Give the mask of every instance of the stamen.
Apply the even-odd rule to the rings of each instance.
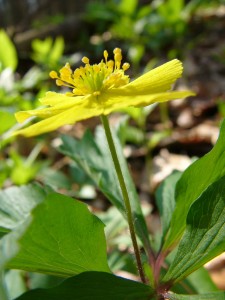
[[[86,65],[78,68],[73,72],[68,62],[64,67],[59,70],[59,76],[56,71],[51,71],[49,75],[51,78],[56,79],[56,84],[59,86],[65,86],[71,88],[73,92],[67,92],[66,95],[70,96],[87,95],[91,94],[96,97],[100,95],[105,90],[119,87],[128,84],[129,80],[129,76],[125,75],[124,72],[131,66],[127,63],[123,63],[121,68],[122,52],[120,48],[115,48],[113,52],[114,54],[114,60],[108,60],[108,52],[104,49],[103,55],[104,59],[98,64],[90,65],[89,60],[86,56],[82,58],[82,62]]]
[[[122,66],[123,70],[125,71],[129,69],[130,65],[129,63],[124,63]]]
[[[113,51],[114,54],[118,54],[116,53],[121,54],[121,52],[122,52],[120,48],[115,48]]]
[[[65,63],[67,64],[62,68],[60,70],[60,72],[59,70],[60,75],[66,75],[64,76],[68,75],[71,75],[72,73],[72,71],[69,63]]]
[[[51,71],[49,74],[49,76],[53,79],[59,78],[58,77],[58,75],[56,71]]]
[[[115,48],[113,52],[114,52],[115,68],[116,69],[120,69],[120,67],[122,59],[121,49],[119,48]]]
[[[108,53],[105,49],[103,53],[106,63],[107,63]]]
[[[83,63],[85,64],[89,64],[89,59],[87,57],[83,57],[82,60]]]
[[[56,85],[59,86],[63,86],[64,84],[64,82],[62,80],[58,79],[56,81]]]

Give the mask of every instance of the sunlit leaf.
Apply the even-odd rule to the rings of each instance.
[[[132,15],[134,13],[135,13],[137,7],[138,1],[136,0],[121,0],[118,9],[119,7],[119,9],[123,14]]]
[[[7,130],[11,127],[16,123],[16,120],[13,114],[9,112],[0,110],[0,121],[1,119],[0,128],[0,134],[4,133]]]
[[[0,71],[5,68],[9,67],[14,70],[16,69],[18,62],[17,54],[16,49],[13,43],[7,34],[4,30],[0,30],[0,46],[1,44],[0,51]]]
[[[44,273],[64,277],[69,277],[87,271],[100,271],[109,272],[106,254],[106,245],[104,233],[104,224],[96,217],[90,213],[86,205],[81,202],[59,194],[49,194],[44,202],[37,206],[33,211],[33,220],[25,233],[19,241],[20,249],[19,253],[7,264],[9,268],[21,269],[36,272]]]
[[[53,46],[50,52],[50,61],[52,64],[56,64],[58,62],[62,55],[64,50],[64,41],[63,37],[60,37],[60,36],[56,38],[54,42]]]

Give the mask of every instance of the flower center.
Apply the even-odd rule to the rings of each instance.
[[[108,52],[105,50],[103,53],[104,59],[98,64],[90,65],[88,57],[83,57],[81,61],[85,64],[73,72],[68,62],[59,72],[59,76],[56,71],[51,71],[49,75],[51,78],[56,79],[56,84],[59,86],[66,86],[72,88],[72,92],[66,94],[70,96],[81,95],[85,95],[92,94],[96,96],[100,95],[102,91],[107,89],[116,88],[125,85],[129,83],[129,76],[125,75],[125,71],[130,67],[129,63],[124,63],[121,65],[122,58],[122,54],[121,49],[115,48],[113,52],[114,54],[114,60],[108,60]]]

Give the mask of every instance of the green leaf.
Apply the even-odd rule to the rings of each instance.
[[[64,50],[64,41],[63,37],[57,37],[54,42],[51,37],[48,37],[44,40],[42,40],[36,39],[32,41],[33,54],[31,56],[33,60],[37,63],[47,64],[49,66],[55,66],[58,62],[62,55]]]
[[[6,228],[2,227],[0,227],[0,238],[6,234],[10,232],[10,230]]]
[[[58,277],[46,274],[36,273],[31,273],[30,271],[29,276],[29,289],[44,288],[50,288],[60,284],[66,279],[64,278]],[[20,294],[16,295],[19,296]]]
[[[32,48],[34,52],[31,56],[31,57],[34,61],[38,63],[42,63],[46,58],[48,54],[48,52],[49,54],[53,45],[53,40],[51,37],[47,37],[45,40],[35,39],[32,42]]]
[[[17,54],[16,49],[14,45],[11,40],[7,34],[4,30],[0,30],[0,46],[1,44],[0,51],[0,71],[5,68],[9,67],[14,70],[16,69],[18,62]]]
[[[145,48],[143,44],[136,44],[138,43],[131,45],[129,48],[128,54],[128,58],[131,60],[134,65],[138,65],[143,57],[145,50]],[[135,34],[134,33],[134,31],[131,27],[130,24],[122,24],[125,25],[123,29],[121,30],[121,26],[122,25],[118,24],[118,28],[117,29],[119,34],[119,28],[120,30],[122,34],[125,28],[124,35],[128,35],[129,34],[127,29],[130,29],[131,33]],[[136,34],[139,35],[139,33]],[[124,21],[123,23],[125,23]],[[129,28],[126,28],[127,27]],[[126,32],[128,33],[125,33]]]
[[[207,270],[203,267],[201,267],[186,278],[183,280],[175,284],[171,289],[172,292],[179,294],[203,294],[215,292],[220,291],[212,280]]]
[[[138,2],[137,0],[122,0],[121,2],[120,0],[119,8],[118,6],[119,11],[123,14],[131,15],[134,14],[137,8]]]
[[[118,187],[118,181],[115,173],[113,168],[113,164],[110,158],[109,149],[106,153],[106,147],[103,143],[104,139],[101,138],[100,141],[103,144],[101,148],[98,146],[97,141],[95,141],[90,131],[86,131],[82,139],[79,141],[63,134],[62,139],[63,144],[59,148],[60,152],[68,156],[77,163],[78,166],[86,173],[99,188],[112,202],[117,208],[124,213],[124,206],[119,188]]]
[[[182,280],[172,285],[171,290],[173,293],[182,294],[204,294],[219,291],[219,290],[211,278],[208,271],[203,266],[198,269]],[[177,248],[170,254],[170,255],[166,257],[166,263],[169,267],[173,261],[176,254]],[[164,276],[166,272],[164,269]]]
[[[27,221],[18,226],[16,230],[14,230],[10,233],[4,236],[0,241],[0,275],[2,271],[3,272],[8,262],[17,254],[19,250],[18,243],[19,238],[21,237],[27,228],[27,226],[30,224]]]
[[[136,122],[139,127],[143,129],[145,126],[147,116],[152,113],[155,108],[157,104],[158,103],[156,103],[149,105],[149,106],[137,108],[138,107],[128,107],[121,109],[120,110],[120,111],[125,113],[131,117]],[[152,69],[151,67],[150,69]]]
[[[111,203],[117,207],[124,217],[126,216],[122,195],[109,150],[103,130],[99,128],[97,132],[96,139],[94,139],[91,133],[88,130],[80,141],[74,139],[68,136],[62,136],[63,145],[59,148],[62,153],[68,156],[77,163],[77,164],[92,180],[102,192],[111,202]],[[140,202],[133,182],[130,175],[126,162],[124,158],[122,149],[118,139],[114,133],[113,135],[114,141],[116,145],[117,152],[130,197],[132,210],[135,222],[135,229],[145,248],[148,249],[149,245],[148,232],[144,217],[140,206]]]
[[[174,300],[225,300],[225,292],[216,292],[214,293],[205,294],[197,295],[184,295],[174,294],[168,293],[167,295],[167,299]]]
[[[169,228],[172,215],[174,210],[175,204],[175,189],[177,181],[180,179],[182,173],[178,171],[175,171],[170,175],[161,183],[156,192],[156,203],[160,214],[162,226],[163,235],[164,237]]]
[[[16,122],[14,115],[11,113],[6,111],[0,110],[0,121],[1,119],[0,128],[0,134],[4,133],[7,130],[13,126]]]
[[[211,185],[199,198],[191,207],[187,217],[187,226],[174,259],[168,271],[163,279],[166,282],[178,282],[210,260],[224,251],[225,247],[225,176]]]
[[[194,288],[196,293],[201,294],[209,293],[219,291],[218,287],[215,284],[212,280],[212,279],[208,271],[203,267],[201,267],[194,272],[192,273],[186,278],[190,285]]]
[[[149,140],[147,144],[148,149],[152,151],[152,150],[158,146],[161,141],[167,137],[169,137],[171,134],[171,130],[167,129],[165,129],[163,130],[158,132],[154,132]]]
[[[33,179],[41,167],[41,163],[37,162],[34,162],[31,166],[30,164],[26,164],[26,162],[21,159],[21,162],[17,165],[13,166],[12,170],[11,171],[10,178],[13,183],[17,185],[22,185],[26,184]]]
[[[49,54],[50,63],[54,65],[55,64],[58,62],[62,55],[64,50],[65,44],[64,46],[64,41],[63,37],[60,36],[56,38],[52,48]]]
[[[44,168],[38,172],[38,179],[39,179],[46,184],[50,186],[54,189],[65,189],[69,190],[71,189],[72,181],[62,172],[58,170],[56,170],[52,168]]]
[[[1,231],[5,230],[6,232],[16,227],[24,221],[29,215],[31,210],[46,197],[47,190],[42,189],[39,185],[35,184],[30,184],[26,186],[16,187],[11,187],[7,189],[0,191],[0,227],[2,227]]]
[[[225,174],[225,150],[224,152],[225,144],[225,121],[223,121],[220,132],[220,135],[216,144],[210,152],[200,159],[193,163],[190,167],[186,169],[181,178],[178,182],[176,188],[176,207],[172,218],[169,232],[163,248],[166,250],[173,247],[173,245],[177,243],[182,235],[185,229],[186,223],[186,218],[189,210],[191,206],[206,188],[211,184],[220,178]]]
[[[182,22],[182,10],[184,7],[184,0],[175,0],[177,1],[172,0],[168,0],[164,5],[159,5],[157,11],[158,9],[158,14],[165,19],[165,22],[171,24],[169,23],[178,22]]]
[[[145,125],[142,123],[144,118],[144,122],[145,120],[145,114],[143,112],[143,108],[141,107],[142,108],[130,107],[126,107],[120,110],[120,111],[125,113],[129,115],[132,119],[136,121],[136,123],[141,127],[139,122],[140,120],[141,124],[141,125]]]
[[[66,196],[54,193],[48,195],[44,202],[37,206],[33,211],[33,220],[25,233],[19,241],[20,247],[20,251],[8,264],[9,268],[21,269],[36,272],[44,273],[64,277],[69,277],[87,271],[100,271],[109,272],[109,268],[107,264],[106,249],[106,245],[104,233],[104,225],[96,216],[92,215],[85,204]]]
[[[28,292],[14,300],[63,300],[61,299],[72,300],[78,299],[87,300],[116,300],[148,300],[155,299],[150,296],[154,293],[153,292],[150,287],[141,283],[125,279],[111,274],[100,272],[84,272],[84,273],[66,280],[60,285],[50,289],[39,289]]]
[[[124,124],[123,128],[122,126],[120,132],[120,137],[122,138],[122,142],[123,141],[134,144],[143,144],[145,139],[144,133],[143,130],[140,129],[136,127],[130,126],[128,124]]]

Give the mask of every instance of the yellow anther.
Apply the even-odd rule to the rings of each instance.
[[[69,62],[68,64],[67,62],[63,68],[61,68],[60,72],[66,70],[64,71],[68,71],[72,72]]]
[[[59,72],[62,78],[62,76],[66,77],[69,76],[70,77],[72,73],[72,71],[70,67],[69,63],[65,63],[67,64],[62,68],[61,68]]]
[[[58,75],[56,71],[51,71],[49,74],[49,76],[53,79],[59,78],[58,77]]]
[[[89,60],[85,55],[82,59],[82,62],[85,64],[89,64]]]
[[[56,85],[59,86],[63,86],[64,84],[64,82],[62,80],[58,79],[56,81]]]
[[[114,54],[121,54],[121,52],[122,52],[120,48],[115,48],[113,51]]]
[[[123,70],[125,71],[129,69],[130,65],[129,63],[124,63],[122,66]]]
[[[107,62],[108,54],[108,53],[105,49],[103,53],[106,63]]]

